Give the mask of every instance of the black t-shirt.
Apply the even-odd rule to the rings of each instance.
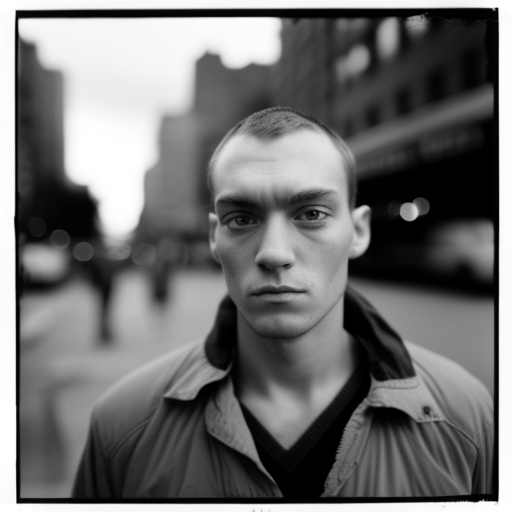
[[[370,384],[370,376],[367,366],[365,365],[356,370],[347,383],[329,405],[318,417],[289,450],[284,449],[242,403],[242,411],[255,441],[256,446],[261,462],[272,476],[285,497],[296,498],[317,498],[322,494],[327,476],[333,465],[344,428],[354,410],[367,395]]]

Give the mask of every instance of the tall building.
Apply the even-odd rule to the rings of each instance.
[[[37,194],[36,190],[44,180],[64,182],[63,121],[63,78],[61,72],[45,69],[38,60],[36,46],[19,39],[18,45],[17,134],[18,154],[17,162],[18,184],[18,191],[20,199],[20,215],[24,221],[29,208],[33,203]]]
[[[325,122],[331,122],[330,111],[334,84],[333,65],[335,59],[334,34],[335,20],[321,18],[315,19],[299,18],[299,19],[282,19],[281,40],[282,51],[280,61],[275,65],[273,78],[275,103],[281,106],[288,106],[311,114]]]
[[[198,125],[196,117],[192,112],[181,116],[166,115],[162,119],[159,137],[159,156],[155,165],[146,172],[144,183],[144,192],[145,200],[138,230],[144,233],[149,239],[154,240],[164,236],[179,236],[185,233],[192,233],[197,231],[199,225],[200,205],[199,201],[198,144]]]
[[[47,69],[40,64],[35,45],[19,39],[17,51],[18,62],[17,75],[17,181],[18,203],[18,225],[21,232],[29,239],[42,240],[49,237],[53,231],[58,229],[66,231],[70,237],[87,238],[97,235],[97,224],[96,220],[97,208],[86,187],[78,185],[70,181],[65,173],[64,158],[64,81],[61,71]]]
[[[19,39],[18,46],[18,142],[23,157],[19,162],[20,171],[29,172],[26,168],[30,168],[39,175],[55,180],[64,181],[64,120],[63,113],[64,103],[63,76],[60,71],[46,69],[39,63],[36,46]]]
[[[272,105],[272,101],[271,66],[252,64],[240,69],[234,69],[226,68],[218,55],[207,53],[196,62],[196,72],[194,110],[200,124],[200,150],[201,196],[204,205],[209,204],[209,192],[206,186],[206,173],[207,163],[215,148],[229,129],[242,119],[252,113]]]

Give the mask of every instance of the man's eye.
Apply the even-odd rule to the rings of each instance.
[[[230,218],[226,220],[226,225],[231,228],[241,228],[249,225],[253,223],[254,222],[253,220],[250,216],[246,215],[237,215]]]
[[[321,220],[325,218],[327,214],[321,211],[317,210],[309,210],[305,212],[304,212],[297,217],[298,220],[315,221]]]

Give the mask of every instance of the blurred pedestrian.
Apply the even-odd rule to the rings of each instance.
[[[273,108],[249,116],[228,133],[211,158],[209,178],[216,211],[209,216],[211,253],[222,266],[229,294],[221,303],[215,325],[207,338],[167,355],[125,379],[97,402],[89,437],[74,489],[75,498],[117,499],[214,498],[316,499],[325,498],[422,498],[477,495],[490,496],[493,492],[493,423],[492,400],[484,386],[455,363],[402,339],[366,299],[347,285],[348,260],[362,256],[370,241],[370,208],[356,205],[355,163],[345,143],[328,128],[311,117],[287,108]]]
[[[153,299],[160,304],[164,305],[168,299],[170,291],[170,282],[174,268],[179,258],[179,254],[177,241],[169,238],[165,238],[158,242],[155,261],[151,268],[151,277],[152,283]]]
[[[156,302],[163,304],[165,303],[168,297],[169,287],[169,281],[171,266],[169,261],[162,259],[157,259],[152,269],[153,291],[153,297]]]
[[[101,244],[95,244],[93,254],[91,258],[84,262],[86,273],[91,283],[99,295],[99,321],[98,338],[101,344],[110,344],[113,340],[113,334],[111,326],[111,301],[114,273],[114,264],[108,257],[104,248]]]

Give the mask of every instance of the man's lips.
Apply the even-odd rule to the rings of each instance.
[[[256,299],[267,303],[282,304],[293,302],[305,293],[304,289],[281,285],[281,286],[266,285],[256,289],[250,294]]]
[[[293,294],[304,293],[305,290],[293,287],[287,286],[277,286],[268,285],[256,289],[250,294],[256,296],[274,294],[278,295],[281,294],[286,294],[290,293]]]

